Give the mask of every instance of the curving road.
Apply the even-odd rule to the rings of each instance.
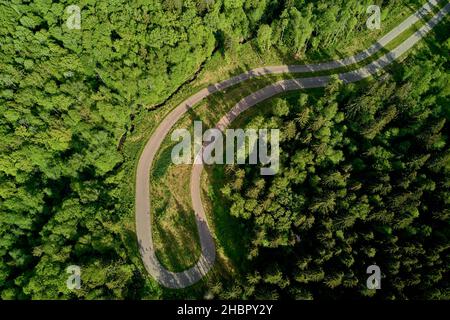
[[[206,88],[193,95],[172,110],[156,129],[148,141],[139,160],[136,177],[136,230],[141,256],[146,269],[160,284],[166,287],[175,289],[187,287],[197,282],[210,270],[215,260],[215,244],[209,229],[204,209],[202,203],[200,181],[203,165],[194,163],[191,178],[190,189],[192,202],[202,250],[201,256],[195,266],[182,272],[172,272],[164,268],[156,258],[152,236],[150,205],[150,172],[153,162],[164,139],[178,120],[193,106],[211,94],[251,78],[267,74],[314,72],[333,69],[359,62],[371,56],[427,14],[438,1],[433,0],[425,4],[421,9],[390,32],[367,50],[349,58],[323,63],[298,66],[272,66],[255,69]],[[260,102],[280,93],[293,90],[322,87],[326,86],[331,81],[331,75],[287,80],[282,80],[263,88],[241,100],[217,123],[216,127],[223,130],[241,113]],[[450,7],[450,2],[418,31],[389,53],[361,68],[350,72],[338,74],[339,78],[345,83],[356,82],[371,76],[381,70],[404,54],[427,34],[448,14]]]

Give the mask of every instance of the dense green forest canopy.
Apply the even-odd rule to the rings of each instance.
[[[44,0],[0,0],[0,290],[2,299],[57,298],[161,298],[161,290],[155,285],[145,288],[146,276],[132,260],[126,247],[121,223],[130,212],[122,210],[119,188],[128,178],[121,169],[124,159],[119,146],[130,126],[130,117],[137,113],[155,109],[196,73],[217,50],[225,56],[247,41],[255,41],[262,52],[274,47],[290,57],[331,48],[364,27],[366,8],[370,1],[254,0],[158,0],[81,0],[77,2]],[[372,238],[379,242],[373,254],[399,256],[386,269],[407,271],[407,265],[397,265],[399,260],[410,256],[409,267],[416,261],[431,273],[424,282],[438,290],[445,289],[442,270],[448,263],[448,150],[446,133],[448,114],[448,62],[445,56],[421,60],[426,69],[408,66],[398,84],[391,80],[365,95],[343,89],[346,95],[331,91],[325,98],[303,97],[300,103],[287,101],[272,120],[289,128],[287,141],[304,153],[296,157],[293,149],[284,148],[294,157],[292,163],[285,159],[283,173],[273,181],[255,181],[251,168],[244,170],[254,195],[245,192],[237,199],[239,188],[229,186],[225,195],[235,202],[231,214],[251,220],[255,217],[247,212],[256,200],[272,206],[262,217],[276,212],[284,222],[275,226],[270,220],[255,219],[255,238],[251,250],[253,260],[264,259],[266,250],[286,258],[289,253],[306,252],[292,263],[260,271],[264,280],[249,282],[269,284],[263,290],[296,297],[308,297],[325,289],[309,282],[326,277],[331,288],[346,282],[353,286],[354,277],[343,273],[345,263],[350,267],[354,258],[347,248],[354,246],[360,256]],[[77,291],[67,290],[65,268],[72,263],[83,267],[83,288]],[[81,8],[81,30],[67,29],[65,7],[74,4]],[[418,280],[413,278],[391,292],[406,295]],[[272,187],[292,191],[287,199],[269,197]],[[331,238],[333,243],[316,254],[313,241]],[[338,230],[330,225],[336,214],[342,214],[344,226]],[[349,216],[344,216],[345,206],[361,207]],[[332,271],[326,267],[337,259],[344,261]],[[295,233],[311,242],[294,243]],[[308,134],[303,125],[314,125],[315,131]],[[369,186],[365,181],[371,174],[377,176]],[[319,216],[315,219],[305,211],[307,207]],[[397,1],[389,1],[388,6],[400,6]],[[401,121],[406,124],[405,128],[394,127]],[[326,183],[321,178],[332,172]],[[395,244],[397,238],[405,243],[401,246]],[[363,264],[370,257],[355,263]]]
[[[225,169],[227,180],[221,191],[229,204],[231,214],[247,222],[245,232],[249,237],[248,257],[255,271],[247,274],[246,279],[225,291],[217,290],[226,298],[271,298],[287,297],[301,299],[377,296],[392,299],[450,299],[450,155],[449,132],[450,108],[448,38],[438,56],[427,51],[403,66],[397,66],[392,74],[359,87],[354,85],[344,86],[337,81],[320,94],[295,93],[285,98],[276,98],[270,104],[270,110],[255,117],[246,125],[250,128],[284,128],[281,133],[281,173],[273,177],[261,176],[256,166],[230,166]],[[383,273],[382,290],[369,290],[365,283],[367,266],[377,264]]]

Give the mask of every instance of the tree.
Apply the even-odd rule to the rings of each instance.
[[[263,24],[259,27],[257,35],[257,40],[258,46],[261,52],[263,52],[268,51],[272,44],[272,30],[270,26],[265,24]]]

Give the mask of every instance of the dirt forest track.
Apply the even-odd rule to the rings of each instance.
[[[269,74],[292,73],[308,73],[335,69],[361,62],[378,52],[399,35],[431,12],[437,1],[433,0],[426,3],[422,8],[405,20],[368,49],[349,58],[316,64],[270,66],[254,69],[203,89],[182,102],[165,117],[150,137],[140,157],[137,169],[135,197],[136,214],[135,218],[138,243],[144,265],[149,274],[165,287],[176,289],[185,288],[199,281],[206,275],[213,265],[215,260],[215,244],[208,225],[201,198],[201,175],[203,168],[203,164],[194,164],[191,175],[190,191],[201,247],[201,256],[194,266],[181,272],[172,272],[163,267],[156,257],[152,236],[152,231],[150,199],[150,173],[154,160],[163,141],[172,128],[188,110],[210,95],[251,78]],[[243,112],[263,101],[283,92],[313,88],[324,87],[330,82],[332,76],[318,76],[316,77],[302,78],[278,81],[263,88],[242,99],[217,123],[216,128],[223,130]],[[350,72],[335,74],[345,83],[353,83],[369,77],[382,70],[407,52],[434,28],[448,13],[450,9],[450,3],[448,3],[415,33],[391,51],[374,61],[361,68]]]

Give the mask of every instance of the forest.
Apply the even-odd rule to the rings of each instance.
[[[0,2],[0,260],[0,299],[136,299],[165,297],[163,290],[149,280],[138,263],[138,252],[130,252],[122,225],[134,213],[124,209],[121,187],[129,178],[122,169],[128,159],[122,148],[133,129],[131,120],[143,113],[157,112],[174,93],[191,79],[213,55],[220,54],[224,60],[247,42],[255,43],[261,53],[274,49],[293,59],[305,56],[327,56],[327,52],[365,27],[366,8],[373,1],[253,0],[79,0],[9,0]],[[284,126],[280,175],[262,180],[254,167],[227,167],[230,181],[224,181],[223,196],[230,204],[232,216],[242,220],[250,231],[251,243],[248,249],[252,268],[243,278],[221,283],[210,289],[222,298],[305,298],[369,296],[356,280],[368,263],[377,262],[390,279],[382,293],[383,298],[449,298],[449,172],[450,150],[448,144],[449,94],[448,52],[450,43],[445,34],[426,53],[393,72],[391,77],[365,87],[333,85],[322,94],[306,93],[275,99],[272,114],[254,118],[249,125],[256,125],[268,116],[273,126]],[[68,290],[66,267],[73,264],[83,268],[82,290]],[[81,8],[81,30],[68,30],[66,7],[75,4]],[[402,6],[398,1],[378,1],[393,10]]]
[[[256,166],[229,166],[224,169],[226,177],[230,177],[221,190],[230,207],[230,214],[247,222],[245,232],[251,235],[247,258],[252,261],[252,267],[245,279],[223,292],[218,288],[224,298],[311,299],[361,298],[375,296],[384,299],[450,299],[449,269],[450,261],[450,148],[448,139],[450,108],[448,60],[449,42],[448,38],[437,57],[427,51],[404,66],[397,66],[389,76],[361,86],[345,86],[337,80],[321,93],[297,93],[273,99],[267,111],[252,118],[246,125],[250,128],[258,128],[265,124],[270,128],[282,128],[280,174],[273,177],[261,176]],[[366,268],[371,265],[378,265],[383,275],[382,290],[369,290],[366,285]]]

